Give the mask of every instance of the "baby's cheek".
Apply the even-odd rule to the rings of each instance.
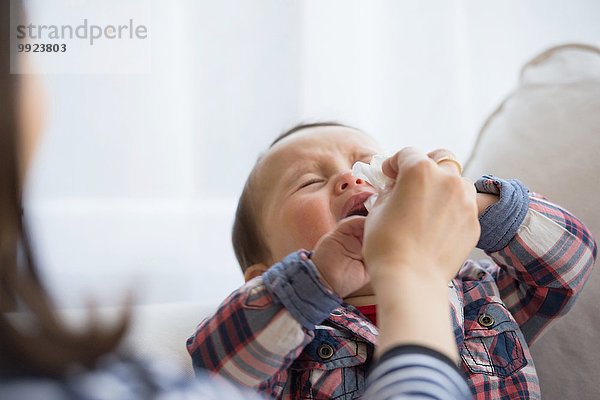
[[[325,234],[330,232],[335,228],[336,224],[328,207],[313,203],[311,204],[305,204],[294,209],[292,215],[290,215],[291,219],[289,226],[293,232],[292,236],[296,242],[294,247],[301,247],[312,250],[320,238]]]

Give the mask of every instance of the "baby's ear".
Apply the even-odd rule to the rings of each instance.
[[[260,263],[249,266],[245,271],[244,274],[245,281],[247,282],[257,276],[262,275],[268,268],[267,266],[261,263]]]

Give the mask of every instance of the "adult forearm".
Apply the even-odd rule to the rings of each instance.
[[[417,268],[403,270],[395,269],[387,276],[378,278],[374,285],[378,303],[378,317],[380,332],[377,351],[379,355],[391,348],[399,345],[412,344],[424,346],[438,351],[454,361],[458,361],[458,354],[449,311],[448,292],[448,287],[442,276],[425,273]]]

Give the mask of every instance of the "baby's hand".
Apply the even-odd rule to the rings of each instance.
[[[323,236],[316,245],[315,249],[311,258],[320,273],[322,282],[337,295],[343,298],[363,287],[369,280],[363,261],[362,250],[362,241],[364,229],[365,217],[355,216],[343,219],[333,231]]]

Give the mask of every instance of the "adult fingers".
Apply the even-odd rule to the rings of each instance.
[[[453,152],[447,149],[442,148],[431,151],[426,155],[430,158],[437,163],[439,167],[450,173],[462,175],[462,166],[455,156]]]
[[[438,149],[436,149],[427,153],[427,156],[435,161],[443,157],[450,157],[454,158],[456,156],[453,152],[448,149],[442,148]]]
[[[382,167],[383,173],[397,181],[404,170],[420,162],[428,160],[428,157],[425,153],[418,149],[413,147],[405,147],[383,162]]]

